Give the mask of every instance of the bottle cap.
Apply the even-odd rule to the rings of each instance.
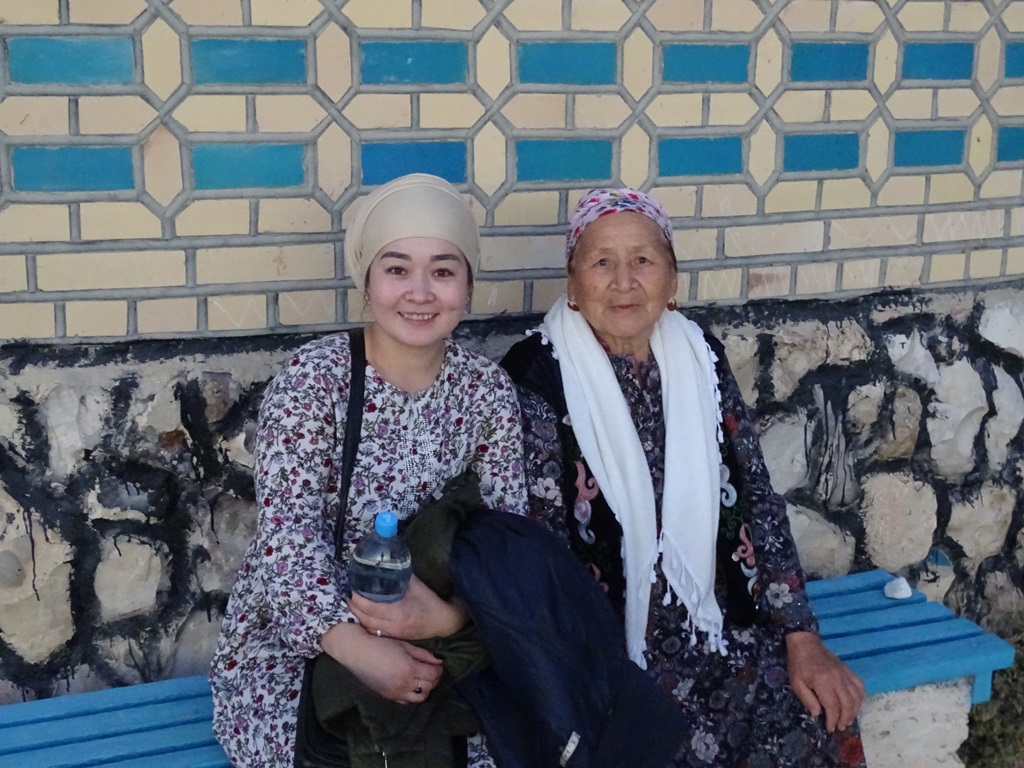
[[[397,518],[391,511],[385,510],[378,513],[375,519],[375,532],[382,537],[394,537],[397,533]]]

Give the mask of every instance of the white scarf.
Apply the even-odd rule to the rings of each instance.
[[[676,312],[664,311],[653,329],[650,344],[661,374],[666,438],[661,537],[657,534],[654,490],[647,461],[628,408],[607,354],[582,315],[569,309],[563,295],[545,317],[541,330],[551,342],[558,360],[571,425],[583,455],[623,531],[622,552],[626,584],[626,635],[628,656],[642,668],[646,668],[644,655],[651,586],[658,557],[669,586],[666,605],[673,591],[689,612],[691,644],[695,642],[694,627],[707,633],[712,651],[726,652],[721,638],[723,615],[714,595],[716,542],[721,486],[719,444],[722,440],[720,398],[714,356],[699,327]]]

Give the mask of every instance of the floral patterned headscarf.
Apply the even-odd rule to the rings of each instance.
[[[675,259],[672,226],[667,214],[659,202],[647,193],[630,188],[597,188],[589,191],[584,194],[570,217],[566,246],[566,262],[568,263],[586,227],[599,218],[609,214],[621,212],[634,212],[645,216],[658,224]]]

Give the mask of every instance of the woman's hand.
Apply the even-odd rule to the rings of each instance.
[[[359,625],[344,623],[333,626],[320,640],[323,650],[348,669],[365,685],[384,697],[400,703],[419,703],[424,701],[437,684],[442,674],[442,661],[425,650],[404,641],[367,634]]]
[[[444,601],[416,577],[412,576],[407,593],[403,599],[395,603],[378,603],[355,594],[349,599],[349,606],[365,630],[371,634],[406,640],[419,640],[437,637],[446,637],[453,634],[466,624],[468,616],[458,603]]]
[[[848,727],[855,719],[865,695],[864,683],[840,660],[825,647],[817,634],[809,632],[795,632],[786,636],[790,682],[797,696],[815,718],[824,712],[828,732]]]

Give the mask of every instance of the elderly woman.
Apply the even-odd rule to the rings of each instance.
[[[586,193],[574,212],[567,240],[568,292],[547,315],[538,332],[513,347],[502,362],[519,387],[532,514],[562,534],[581,560],[590,567],[624,622],[629,656],[678,702],[692,725],[674,765],[748,767],[864,765],[855,718],[865,691],[859,679],[824,647],[818,636],[782,499],[772,491],[756,434],[721,346],[676,310],[677,274],[670,221],[656,199],[632,189],[603,189]]]

